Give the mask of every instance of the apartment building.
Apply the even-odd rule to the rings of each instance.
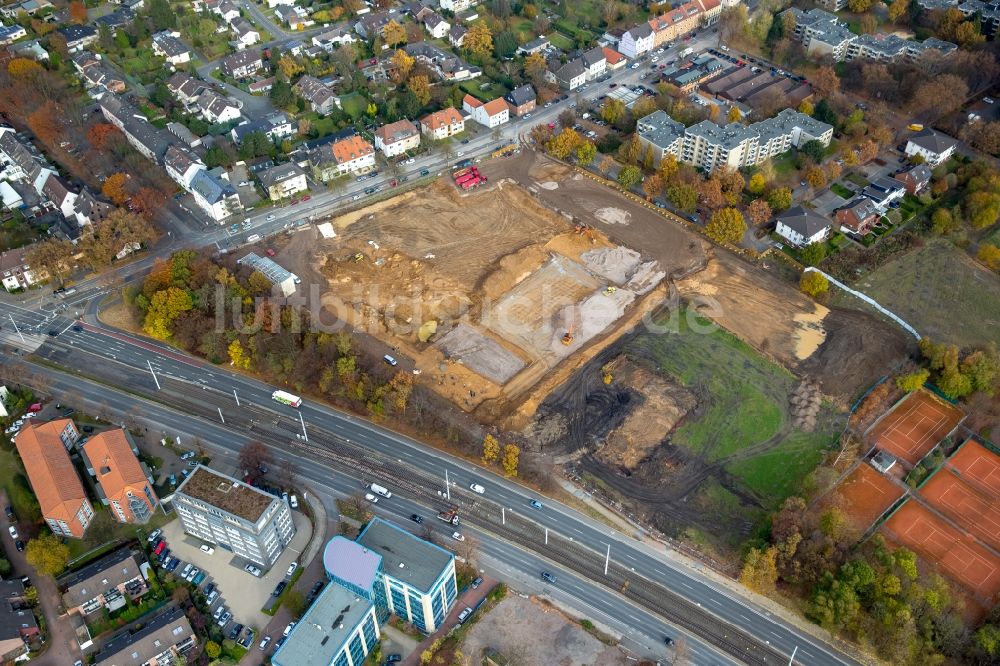
[[[354,542],[338,535],[328,542],[324,554],[324,563],[328,575],[332,581],[373,603],[380,620],[384,621],[391,613],[413,624],[424,633],[432,633],[439,628],[455,603],[457,596],[454,555],[438,546],[423,540],[382,519],[374,518]]]
[[[105,644],[94,656],[93,665],[98,666],[160,666],[178,663],[178,657],[182,657],[197,645],[197,638],[183,610],[177,607],[173,607],[146,621],[143,627],[136,631],[130,630],[118,635]]]
[[[249,134],[256,133],[264,134],[274,142],[292,136],[296,133],[296,124],[290,116],[283,111],[275,111],[262,118],[252,121],[246,121],[233,128],[230,133],[231,138],[236,144],[240,144]]]
[[[623,55],[630,59],[635,59],[653,50],[655,41],[655,35],[653,29],[649,23],[642,23],[623,33],[617,44],[617,50]]]
[[[79,433],[71,420],[61,419],[46,423],[25,425],[15,438],[15,444],[23,463],[31,486],[39,503],[43,519],[54,535],[81,539],[94,518],[94,512],[67,451],[79,438]]]
[[[309,163],[316,179],[326,182],[336,177],[350,173],[364,173],[375,169],[375,150],[371,144],[358,135],[352,134],[314,148],[309,152]]]
[[[81,448],[89,473],[96,479],[103,503],[110,506],[112,514],[118,522],[144,524],[151,518],[159,502],[148,470],[143,467],[138,458],[138,450],[124,429],[116,429],[99,433],[89,438]]]
[[[921,42],[904,39],[894,34],[859,35],[847,45],[846,60],[862,58],[886,62],[904,60],[916,60],[924,53],[933,50],[945,55],[953,52],[958,49],[957,45],[934,38],[929,38]]]
[[[948,136],[930,129],[924,129],[910,136],[905,146],[905,154],[910,157],[921,156],[927,164],[934,167],[947,160],[954,152],[958,141]]]
[[[19,248],[0,253],[0,278],[6,291],[11,292],[21,289],[26,289],[40,279],[26,262],[24,255],[24,248]]]
[[[173,503],[186,532],[204,541],[214,544],[266,569],[271,567],[294,536],[295,530],[288,504],[281,499],[212,469],[199,465],[176,490],[173,497]]]
[[[263,69],[263,62],[260,51],[256,49],[244,49],[233,54],[226,56],[220,60],[220,69],[225,76],[236,79],[245,79],[253,76]]]
[[[466,93],[463,102],[463,110],[470,114],[473,120],[486,127],[491,128],[507,123],[509,119],[509,106],[504,99],[498,98],[485,103]]]
[[[322,115],[329,115],[337,105],[337,97],[331,88],[311,75],[304,75],[297,81],[293,87],[294,92],[307,101],[313,111]]]
[[[359,598],[353,591],[335,584],[327,586],[298,622],[283,644],[272,656],[271,663],[275,666],[362,666],[379,641],[380,636],[378,620],[373,602],[366,598]]]
[[[418,147],[420,143],[420,131],[414,122],[404,119],[384,125],[375,130],[374,135],[376,149],[381,150],[387,158],[403,154]]]
[[[735,122],[722,126],[706,120],[686,128],[659,110],[638,120],[636,132],[645,150],[651,145],[657,165],[667,152],[674,154],[678,160],[711,171],[720,168],[739,169],[755,165],[794,147],[798,147],[811,140],[818,140],[825,146],[829,145],[833,134],[833,127],[792,109],[785,109],[772,118],[745,126]]]
[[[464,118],[458,110],[452,107],[434,112],[426,116],[420,121],[421,131],[432,139],[439,140],[461,133],[464,129]]]

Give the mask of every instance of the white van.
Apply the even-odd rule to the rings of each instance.
[[[261,236],[257,234],[253,234],[247,237],[247,242],[249,243],[253,243],[257,242],[261,240]]]
[[[377,484],[372,483],[368,488],[374,493],[388,499],[392,497],[392,493],[388,489]]]
[[[470,484],[470,489],[478,494],[484,494],[485,490],[484,486],[477,483]]]
[[[384,355],[383,360],[391,366],[396,366],[398,362],[397,361],[393,356],[386,354],[388,355]]]

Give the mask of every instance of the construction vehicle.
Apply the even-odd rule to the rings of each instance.
[[[562,336],[561,340],[562,344],[567,346],[573,343],[574,338],[573,334],[574,330],[574,326],[570,326],[569,330]]]
[[[360,252],[357,252],[353,257],[355,262],[359,262],[364,260],[365,258],[364,254]]]
[[[613,373],[616,365],[618,364],[619,358],[616,358],[603,365],[601,369],[602,375],[602,380],[605,385],[610,385],[613,380]]]
[[[588,237],[592,244],[596,243],[596,239],[594,235],[594,229],[589,225],[583,223],[575,225],[574,229],[574,233],[578,235],[582,235]]]
[[[468,172],[463,175],[456,178],[455,180],[456,184],[461,186],[465,182],[479,177],[479,172],[474,168]]]
[[[460,185],[462,189],[467,191],[479,186],[487,180],[483,177],[478,176],[474,178],[464,182]]]
[[[467,174],[476,167],[468,167],[466,168],[460,169],[452,173],[452,175],[455,180]]]
[[[458,515],[458,508],[453,506],[450,510],[442,511],[437,514],[437,518],[454,526],[457,526],[461,523]]]
[[[608,286],[605,290],[605,294],[608,295],[612,295],[617,292],[617,287],[613,286]]]
[[[494,151],[491,156],[494,158],[502,157],[513,153],[517,148],[516,142],[506,145],[499,148]]]

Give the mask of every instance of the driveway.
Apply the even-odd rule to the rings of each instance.
[[[274,566],[260,580],[243,570],[247,561],[218,546],[212,556],[200,550],[203,541],[185,533],[180,521],[173,521],[164,527],[164,535],[173,555],[182,561],[175,573],[183,569],[186,563],[190,563],[209,574],[209,578],[219,590],[224,603],[234,615],[232,622],[236,622],[259,629],[268,625],[272,618],[264,614],[261,609],[269,599],[276,585],[285,578],[286,571],[290,563],[297,560],[308,542],[312,532],[310,521],[300,512],[293,510],[292,514],[297,532]]]
[[[23,552],[18,552],[8,534],[7,529],[10,524],[4,513],[0,513],[0,529],[2,529],[4,549],[12,565],[15,577],[28,576],[37,589],[40,608],[47,628],[45,638],[48,648],[44,654],[32,660],[32,664],[39,664],[45,666],[64,666],[82,658],[75,632],[67,617],[60,617],[61,596],[55,582],[51,577],[39,574],[27,563]],[[0,502],[4,507],[8,506],[8,499],[5,492],[0,492]],[[40,611],[36,607],[35,614]]]

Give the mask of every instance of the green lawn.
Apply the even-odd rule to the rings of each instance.
[[[798,431],[792,433],[776,447],[767,452],[742,461],[737,461],[726,466],[727,471],[738,477],[752,490],[763,498],[772,498],[773,508],[777,507],[783,499],[797,492],[802,480],[820,463],[823,448],[828,446],[837,438],[826,431],[817,434]]]
[[[833,192],[839,196],[844,199],[851,199],[854,195],[852,191],[842,185],[838,183],[834,183],[830,188]]]
[[[845,179],[850,181],[858,186],[862,188],[866,187],[870,184],[863,176],[856,172],[849,172],[845,177]]]
[[[965,346],[983,345],[992,342],[1000,344],[1000,327],[996,323],[995,313],[1000,312],[1000,278],[984,268],[947,240],[937,239],[886,264],[864,278],[855,286],[904,319],[922,334],[938,341]]]
[[[988,235],[984,236],[983,241],[985,243],[994,244],[992,245],[1000,246],[1000,225],[997,225]]]
[[[38,503],[31,489],[19,459],[11,444],[0,449],[0,484],[6,492],[11,505],[20,521],[33,523],[41,520],[41,515]]]
[[[352,93],[341,98],[342,108],[345,113],[355,120],[365,113],[369,101],[358,93]]]
[[[547,36],[551,44],[556,47],[563,50],[569,50],[574,49],[575,45],[572,39],[561,33],[553,30]]]
[[[776,176],[780,177],[784,177],[793,173],[797,170],[796,163],[796,156],[793,151],[788,151],[774,158],[772,162]]]
[[[165,515],[161,509],[157,508],[147,525],[122,524],[116,521],[108,508],[90,498],[96,514],[83,539],[67,539],[66,542],[70,549],[70,560],[89,561],[113,549],[117,544],[146,535],[170,521],[174,517]]]

